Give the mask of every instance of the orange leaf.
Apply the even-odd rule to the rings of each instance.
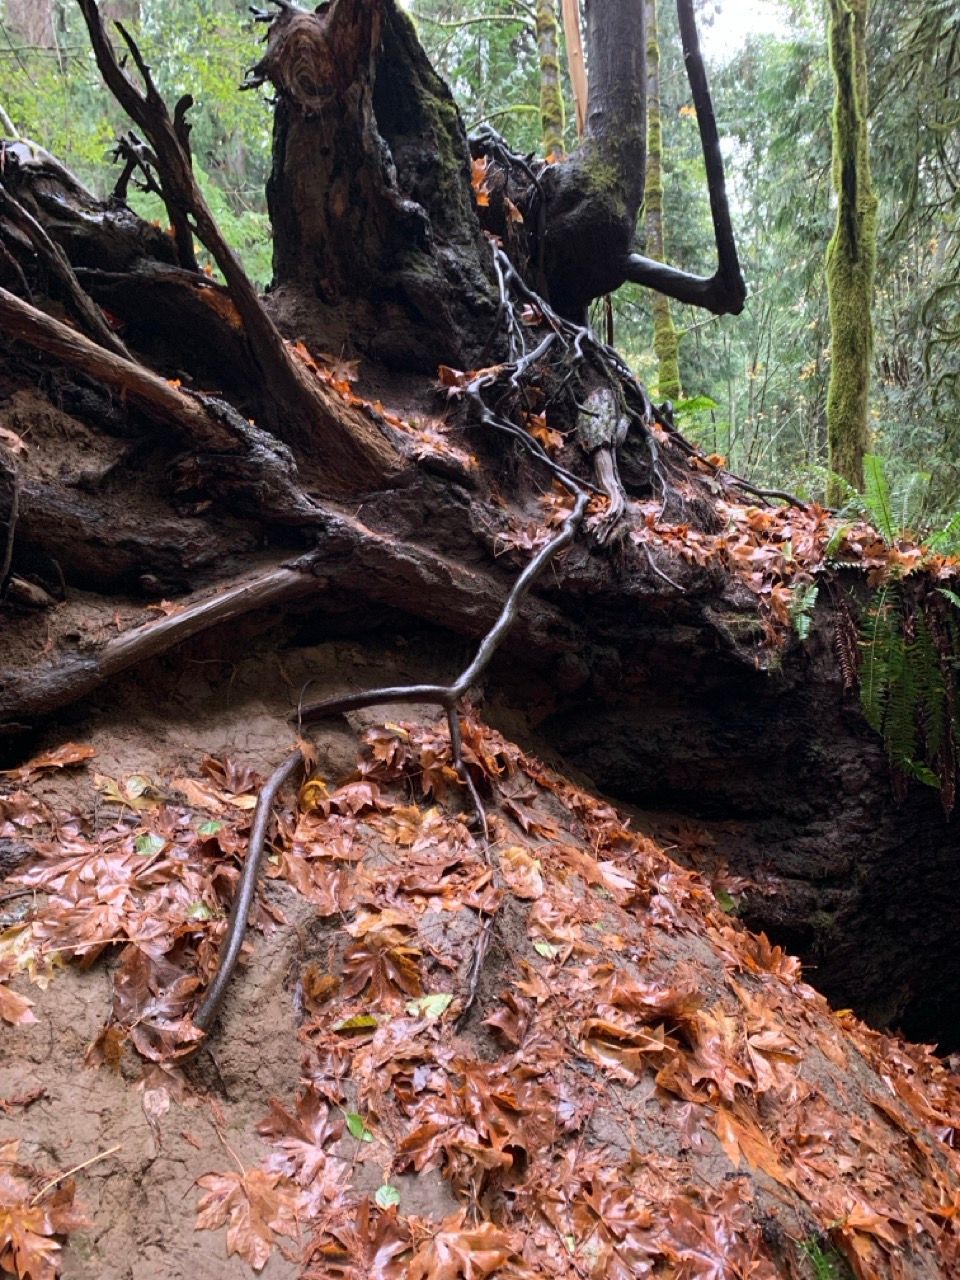
[[[270,1258],[275,1234],[293,1237],[297,1235],[297,1194],[290,1181],[278,1173],[267,1173],[259,1169],[249,1169],[241,1173],[207,1174],[197,1180],[197,1185],[207,1189],[199,1203],[195,1230],[215,1229],[228,1222],[226,1253],[239,1255],[257,1271],[261,1271]]]
[[[51,751],[39,754],[19,768],[2,771],[2,775],[19,782],[25,782],[41,772],[68,767],[84,763],[95,756],[96,752],[93,747],[72,743],[68,743]]]

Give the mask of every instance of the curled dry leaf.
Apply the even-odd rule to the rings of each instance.
[[[25,997],[18,994],[0,982],[0,1019],[12,1026],[24,1026],[38,1022],[36,1016],[32,1011],[32,1001]]]
[[[503,879],[508,889],[518,897],[532,900],[541,897],[544,891],[544,886],[540,862],[522,847],[514,845],[500,851],[500,868]]]
[[[0,771],[0,776],[7,777],[17,782],[27,782],[39,773],[83,764],[95,757],[96,751],[92,746],[73,743],[67,743],[49,752],[40,753],[25,764],[15,769]]]

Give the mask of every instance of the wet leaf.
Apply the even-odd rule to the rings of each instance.
[[[18,782],[25,782],[42,772],[84,764],[96,756],[96,750],[92,746],[73,743],[68,743],[51,751],[42,753],[34,757],[24,765],[14,769],[0,771],[0,776],[8,777]]]
[[[12,1026],[25,1026],[36,1023],[38,1019],[32,1011],[32,1001],[18,994],[4,984],[0,982],[0,1019]]]
[[[342,1020],[334,1024],[333,1030],[337,1032],[345,1032],[369,1030],[375,1029],[378,1024],[377,1018],[368,1014],[357,1014]]]
[[[227,1254],[240,1256],[257,1271],[262,1270],[270,1258],[276,1235],[295,1237],[297,1233],[297,1193],[292,1184],[279,1173],[267,1173],[259,1169],[249,1169],[240,1173],[208,1174],[199,1178],[196,1183],[206,1191],[198,1203],[195,1230],[214,1229],[227,1223]]]
[[[107,802],[139,812],[148,812],[158,807],[158,793],[153,783],[143,775],[134,774],[124,780],[115,780],[104,775],[94,774],[95,786]]]
[[[397,1005],[400,993],[419,998],[422,990],[419,966],[420,950],[405,943],[396,941],[388,934],[368,936],[353,944],[347,951],[344,958],[342,993],[345,999],[357,995],[369,986],[371,1000],[377,1005]]]
[[[502,876],[507,888],[518,897],[530,900],[538,899],[545,892],[540,862],[525,849],[519,846],[513,845],[502,850],[499,855]]]
[[[134,846],[138,854],[148,856],[156,854],[162,851],[167,843],[164,837],[154,834],[147,834],[139,835],[135,840]]]
[[[515,1253],[513,1236],[489,1221],[469,1229],[463,1227],[462,1216],[458,1213],[445,1220],[442,1229],[422,1244],[411,1260],[407,1274],[409,1280],[484,1280],[506,1264]]]
[[[424,1016],[434,1020],[440,1018],[455,998],[452,993],[433,993],[407,1003],[406,1011],[413,1016]]]
[[[533,943],[534,950],[543,957],[549,959],[555,958],[560,952],[561,948],[551,943],[541,939],[537,939]]]
[[[351,1136],[360,1141],[367,1142],[372,1142],[374,1139],[374,1134],[366,1126],[362,1117],[357,1112],[344,1112],[344,1116],[347,1128]]]
[[[278,1172],[293,1178],[300,1187],[307,1188],[319,1180],[329,1186],[336,1186],[342,1175],[342,1163],[329,1154],[329,1148],[342,1136],[343,1124],[339,1110],[334,1112],[316,1088],[307,1085],[298,1095],[292,1115],[278,1099],[270,1099],[270,1113],[258,1126],[258,1133],[276,1146],[277,1151],[268,1158],[266,1167],[272,1172]]]
[[[0,1141],[0,1270],[25,1280],[55,1280],[60,1272],[62,1243],[55,1237],[63,1237],[82,1227],[90,1225],[74,1204],[75,1184],[71,1179],[52,1188],[40,1199],[36,1198],[37,1171],[18,1162],[20,1140]]]
[[[383,1184],[377,1191],[374,1198],[377,1206],[383,1209],[399,1206],[400,1202],[400,1190],[391,1184]]]

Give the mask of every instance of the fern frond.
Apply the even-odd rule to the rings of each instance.
[[[927,544],[931,550],[939,554],[952,555],[960,555],[960,511],[957,511],[945,526],[928,538]]]
[[[790,619],[797,635],[801,641],[806,640],[811,630],[813,610],[819,594],[819,588],[817,584],[811,582],[794,587],[789,608]]]
[[[897,535],[897,528],[894,517],[890,489],[883,460],[876,454],[866,454],[863,459],[864,471],[864,502],[871,520],[886,542],[891,545]]]
[[[890,686],[891,654],[896,638],[900,637],[899,608],[893,609],[891,599],[899,603],[895,587],[886,587],[880,590],[868,609],[866,635],[861,641],[862,659],[860,678],[861,704],[868,723],[877,732],[882,735]],[[891,622],[891,615],[895,613],[897,621]]]

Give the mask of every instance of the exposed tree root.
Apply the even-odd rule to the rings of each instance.
[[[117,26],[146,88],[140,90],[118,61],[105,30],[96,0],[80,0],[99,70],[117,101],[148,138],[156,165],[157,179],[181,249],[181,266],[193,269],[193,235],[207,248],[222,273],[242,323],[250,355],[273,399],[270,428],[280,439],[291,445],[308,445],[325,472],[329,492],[366,489],[402,471],[402,463],[387,440],[363,417],[331,412],[331,394],[301,367],[263,306],[240,261],[225,240],[193,175],[186,113],[194,102],[188,94],[178,101],[172,118],[154,83],[150,71],[135,41],[119,22]],[[141,149],[137,154],[143,163],[149,163]]]
[[[242,948],[249,913],[253,904],[274,803],[281,788],[303,763],[303,754],[298,747],[270,776],[259,793],[247,852],[220,952],[216,972],[192,1020],[201,1031],[209,1031],[217,1016]]]
[[[216,397],[184,392],[138,363],[115,354],[0,287],[0,318],[8,337],[23,341],[54,356],[71,368],[87,374],[127,399],[155,422],[173,429],[185,444],[210,457],[214,465],[202,469],[205,483],[238,505],[243,515],[258,514],[275,523],[300,525],[315,520],[319,510],[299,485],[296,463],[288,447],[246,420],[230,405]],[[222,464],[229,457],[229,469]]]
[[[4,446],[0,443],[0,461],[10,478],[10,496],[4,522],[4,530],[0,555],[0,601],[5,596],[11,568],[17,523],[19,514],[19,499],[20,487],[19,474],[15,459]]]
[[[70,309],[94,340],[117,356],[130,359],[130,354],[121,339],[111,330],[102,313],[82,287],[66,255],[60,246],[53,241],[43,226],[5,187],[0,180],[0,212],[28,242],[31,248],[63,290]]]
[[[33,670],[0,689],[0,731],[21,727],[10,720],[27,721],[66,706],[103,686],[112,676],[170,650],[178,644],[214,626],[233,621],[255,610],[278,607],[323,590],[321,582],[313,573],[311,556],[290,564],[277,567],[208,598],[190,604],[175,613],[132,629],[109,641],[92,655],[80,655],[45,672]]]

